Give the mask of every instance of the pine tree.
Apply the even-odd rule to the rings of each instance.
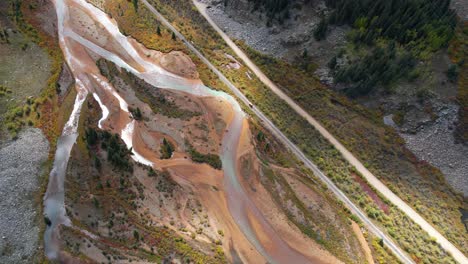
[[[161,30],[159,24],[157,27],[157,35],[161,36]]]
[[[314,38],[318,41],[325,39],[327,30],[328,28],[328,22],[326,18],[322,18],[318,25],[314,31]]]

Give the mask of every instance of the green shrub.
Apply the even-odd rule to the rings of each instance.
[[[161,159],[167,159],[171,158],[174,151],[174,147],[172,143],[166,140],[166,138],[164,138],[162,144],[160,151],[161,155]]]
[[[212,167],[216,169],[221,169],[222,167],[222,162],[219,156],[220,155],[212,154],[203,154],[194,149],[193,146],[189,146],[189,153],[191,157],[192,161],[196,162],[197,163],[206,163]]]

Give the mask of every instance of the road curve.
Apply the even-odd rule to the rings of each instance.
[[[319,131],[321,135],[327,139],[342,155],[348,162],[356,168],[358,172],[362,174],[365,179],[387,199],[395,205],[416,223],[432,237],[448,252],[460,263],[464,264],[468,262],[466,256],[431,225],[426,221],[413,209],[396,195],[378,179],[349,151],[329,132],[316,120],[303,109],[270,80],[248,57],[216,24],[209,16],[206,11],[206,6],[194,0],[195,5],[201,13],[229,46],[234,51],[265,85],[269,87],[274,93],[282,99],[300,115]]]

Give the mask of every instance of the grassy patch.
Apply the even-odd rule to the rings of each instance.
[[[36,8],[37,4],[30,0],[23,1],[11,0],[9,3],[10,9],[8,15],[18,29],[31,43],[24,42],[28,45],[18,45],[13,37],[8,38],[10,43],[14,43],[20,48],[22,53],[26,53],[38,46],[36,51],[32,50],[35,56],[46,50],[48,57],[48,63],[42,63],[49,72],[45,73],[35,70],[30,70],[21,77],[32,82],[32,86],[25,85],[30,89],[35,85],[41,86],[34,94],[29,90],[21,96],[27,105],[26,109],[23,105],[21,110],[17,107],[13,106],[6,115],[6,124],[11,134],[15,136],[24,125],[32,125],[41,128],[51,144],[51,154],[55,149],[55,143],[57,138],[60,133],[61,126],[58,122],[59,110],[59,102],[57,94],[58,81],[62,68],[63,60],[62,53],[56,41],[40,29],[39,23],[36,19]],[[23,70],[35,64],[30,62],[25,64]],[[12,86],[13,93],[22,90]]]
[[[188,152],[192,160],[193,161],[197,163],[205,163],[216,169],[221,169],[222,167],[222,163],[220,158],[219,155],[208,153],[210,154],[203,154],[199,152],[192,146],[187,142],[186,141],[186,145],[188,146]]]

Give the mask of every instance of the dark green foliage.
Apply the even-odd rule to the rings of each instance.
[[[333,57],[332,58],[328,63],[328,67],[332,70],[334,70],[336,68],[337,64],[337,57],[335,56]]]
[[[129,159],[132,152],[132,150],[127,148],[125,144],[121,140],[118,134],[112,134],[107,131],[97,131],[91,128],[88,128],[85,133],[85,140],[87,144],[88,148],[97,148],[99,141],[102,149],[105,149],[107,152],[107,160],[115,167],[122,170],[128,171],[132,171],[133,167]],[[99,170],[102,164],[97,156],[94,160],[95,166]]]
[[[11,89],[8,88],[2,85],[0,85],[0,98],[4,96],[9,95],[12,93]]]
[[[135,239],[135,240],[139,241],[140,237],[139,232],[136,230],[133,231],[133,235]]]
[[[47,226],[51,226],[52,222],[51,223],[50,217],[49,219],[46,215],[44,218],[44,221]]]
[[[148,177],[156,177],[157,175],[156,171],[152,168],[150,167],[149,166],[148,173]]]
[[[93,146],[97,143],[98,138],[98,134],[97,134],[96,130],[95,130],[91,128],[87,128],[85,132],[85,136],[86,142],[88,147]]]
[[[281,24],[285,20],[290,17],[290,10],[293,0],[249,0],[249,2],[253,2],[253,7],[252,11],[263,11],[267,14],[268,22],[271,26],[271,21],[276,20]]]
[[[335,73],[335,81],[338,83],[343,83],[347,85],[346,92],[347,95],[354,97],[367,94],[371,92],[378,86],[387,86],[393,81],[401,77],[405,77],[415,65],[416,61],[409,52],[405,52],[401,55],[397,55],[394,45],[388,45],[385,49],[377,46],[370,54],[357,61],[349,63],[349,65],[339,68]]]
[[[157,35],[160,36],[162,35],[161,32],[160,26],[158,24],[157,29]]]
[[[380,37],[395,40],[402,44],[406,44],[417,45],[422,43],[427,45],[434,50],[447,45],[447,42],[451,39],[456,23],[456,17],[454,11],[449,9],[450,0],[326,0],[328,6],[334,9],[329,19],[331,24],[336,24],[340,25],[345,24],[353,25],[358,32],[353,40],[359,42],[370,44]]]
[[[326,18],[322,18],[318,25],[317,26],[314,30],[314,38],[318,41],[325,39],[328,27],[328,21]]]
[[[13,0],[15,1],[11,1],[12,8],[11,8],[13,11],[13,18],[14,18],[16,22],[18,22],[22,19],[23,13],[22,15],[21,9],[22,1],[18,0]]]
[[[191,157],[192,161],[196,162],[197,163],[206,163],[212,167],[216,169],[221,169],[222,167],[222,162],[219,156],[220,155],[210,154],[203,154],[194,149],[192,146],[189,146],[189,153]]]
[[[379,245],[382,247],[384,247],[384,244],[383,239],[379,239]]]
[[[132,150],[131,149],[127,149],[126,145],[120,140],[119,135],[115,134],[111,136],[110,137],[108,141],[107,152],[107,158],[115,167],[126,170],[132,170],[132,166],[130,162],[129,158],[132,152]]]
[[[132,1],[135,11],[138,11],[138,0],[132,0]]]
[[[433,52],[446,46],[453,35],[456,24],[456,17],[454,12],[449,9],[449,0],[326,0],[326,4],[333,10],[328,19],[329,24],[341,25],[348,24],[354,28],[347,37],[359,47],[364,47],[360,44],[365,44],[374,49],[371,53],[365,56],[351,59],[348,65],[335,71],[335,79],[336,83],[343,83],[347,86],[346,92],[349,96],[354,97],[371,93],[376,87],[383,86],[388,88],[389,84],[401,78],[407,78],[410,82],[418,78],[417,71],[413,71],[417,59],[423,59]],[[336,61],[330,61],[329,65],[330,69],[335,70]],[[322,36],[320,24],[314,35]],[[455,76],[452,71],[449,78]],[[386,45],[386,50],[380,48]]]
[[[450,82],[456,82],[458,78],[458,76],[459,70],[457,65],[455,64],[453,64],[449,66],[447,73],[447,78],[448,78]]]
[[[168,141],[164,138],[163,141],[160,151],[161,155],[161,159],[167,159],[171,158],[174,151],[174,147],[172,143]]]
[[[96,169],[100,170],[102,166],[100,159],[96,156],[94,156],[94,164],[96,168]]]
[[[143,117],[141,111],[138,107],[136,109],[134,108],[129,107],[129,111],[130,111],[132,115],[135,120],[142,120]]]
[[[176,40],[176,36],[174,32],[172,32],[172,40],[176,41],[174,40]]]
[[[257,134],[256,138],[258,142],[264,142],[265,140],[265,134],[261,131],[260,130]]]
[[[10,43],[9,39],[9,35],[7,29],[0,29],[0,43],[5,43],[9,44]]]

